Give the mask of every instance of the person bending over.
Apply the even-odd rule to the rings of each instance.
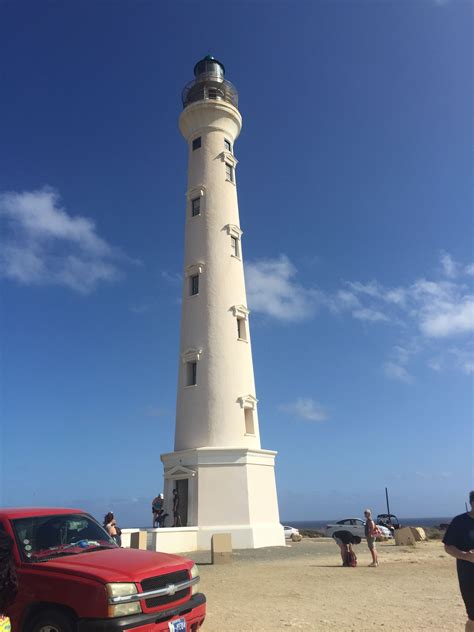
[[[352,548],[353,544],[361,544],[361,538],[352,534],[349,531],[341,530],[333,533],[332,537],[339,546],[342,562],[342,566],[349,566],[349,559],[353,558],[353,554],[355,555]]]

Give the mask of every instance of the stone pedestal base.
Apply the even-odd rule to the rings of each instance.
[[[181,515],[187,515],[187,526],[198,526],[197,540],[199,549],[211,550],[211,535],[219,533],[231,533],[233,549],[257,548],[269,546],[285,546],[283,529],[280,525],[275,481],[274,464],[276,453],[272,451],[242,448],[199,448],[161,455],[164,471],[165,511],[172,516],[172,491],[176,488],[187,491],[187,507],[181,507]],[[184,485],[177,481],[188,481]]]

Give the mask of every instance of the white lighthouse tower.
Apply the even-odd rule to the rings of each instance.
[[[183,91],[183,109],[179,121],[180,130],[188,145],[188,183],[186,201],[184,274],[175,439],[175,452],[160,456],[164,465],[165,493],[169,512],[173,488],[179,492],[181,526],[198,526],[198,548],[209,548],[212,533],[231,532],[234,548],[252,548],[284,544],[283,530],[280,524],[274,470],[275,452],[261,449],[243,265],[242,232],[239,219],[234,146],[242,125],[236,88],[224,78],[224,65],[210,55],[195,64],[195,78]]]

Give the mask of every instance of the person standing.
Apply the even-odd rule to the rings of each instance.
[[[368,566],[372,567],[376,567],[379,565],[378,560],[378,556],[376,548],[376,538],[379,533],[379,531],[372,517],[371,509],[367,509],[363,512],[366,520],[365,525],[365,536],[367,540],[367,544],[371,554],[372,558],[372,563]]]
[[[103,524],[105,529],[109,535],[116,543],[121,548],[121,529],[117,525],[113,512],[109,512],[105,515]]]
[[[9,617],[6,614],[7,609],[12,605],[16,597],[18,590],[18,582],[13,559],[13,542],[11,538],[8,534],[0,532],[0,632],[11,632],[11,625]]]
[[[173,516],[174,520],[173,527],[176,527],[181,526],[181,518],[179,513],[179,509],[180,501],[178,493],[176,489],[174,489],[173,492]]]
[[[156,497],[152,500],[153,524],[153,528],[162,526],[162,516],[164,509],[163,510],[164,500],[164,496],[162,492]]]
[[[465,632],[474,632],[474,490],[469,493],[469,500],[471,507],[471,511],[458,515],[453,519],[448,528],[443,539],[444,547],[446,552],[457,560],[457,571],[460,590],[466,609],[468,620],[465,627]]]

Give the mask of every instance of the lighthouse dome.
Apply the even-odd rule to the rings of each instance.
[[[223,80],[225,75],[225,68],[223,64],[214,57],[210,55],[206,55],[202,60],[198,61],[194,67],[194,74],[197,79],[204,75],[209,75]]]

